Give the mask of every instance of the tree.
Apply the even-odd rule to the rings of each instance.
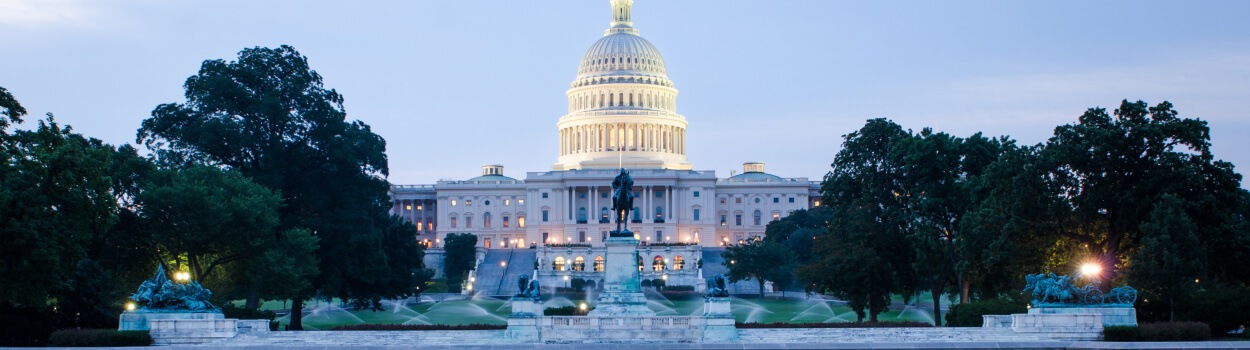
[[[185,84],[186,103],[160,104],[143,123],[136,138],[168,163],[202,163],[236,170],[256,182],[283,195],[279,232],[305,227],[318,237],[316,259],[302,262],[318,264],[318,275],[304,295],[320,294],[348,299],[370,299],[387,295],[410,295],[416,288],[386,281],[413,281],[402,277],[422,267],[418,265],[395,269],[388,262],[421,263],[410,256],[389,256],[420,251],[409,249],[388,250],[383,248],[390,222],[385,141],[361,121],[347,122],[341,94],[323,86],[321,76],[310,68],[306,58],[287,45],[276,48],[253,48],[240,51],[238,61],[208,60]],[[292,302],[292,329],[302,329],[302,298]],[[246,306],[257,307],[261,288],[252,285]]]
[[[247,179],[239,173],[202,165],[191,165],[182,169],[168,169],[159,171],[146,183],[138,198],[142,226],[153,234],[153,251],[157,253],[162,264],[174,264],[165,268],[169,271],[177,271],[186,268],[195,280],[212,281],[215,272],[228,270],[230,264],[249,265],[248,260],[262,255],[277,235],[276,230],[278,223],[277,209],[281,204],[281,197],[276,193]],[[231,276],[233,280],[244,280],[245,276]]]
[[[15,123],[22,123],[21,117],[28,113],[25,109],[6,88],[0,87],[0,116],[4,116],[0,120],[0,136],[5,135],[10,122]]]
[[[451,233],[444,237],[444,273],[447,280],[447,284],[451,292],[459,292],[467,276],[469,271],[475,269],[477,237],[470,233]]]
[[[0,283],[0,302],[23,306],[45,306],[71,277],[86,254],[85,247],[91,238],[108,230],[114,223],[117,204],[111,192],[111,180],[108,173],[112,148],[95,139],[89,139],[73,132],[69,126],[61,127],[50,113],[46,120],[40,120],[36,129],[17,131],[2,138],[4,146],[0,161],[0,281],[21,281],[21,283]],[[4,107],[10,118],[20,115],[15,102],[3,101],[10,106]]]
[[[1151,213],[1154,200],[1167,192],[1180,198],[1200,232],[1217,233],[1230,217],[1230,212],[1236,205],[1241,176],[1233,172],[1231,163],[1215,160],[1210,152],[1209,129],[1206,122],[1198,119],[1182,119],[1167,101],[1150,108],[1144,101],[1130,102],[1126,100],[1114,112],[1114,118],[1102,108],[1091,108],[1082,115],[1077,124],[1058,126],[1042,151],[1042,161],[1050,187],[1063,206],[1055,215],[1071,217],[1056,228],[1058,234],[1084,247],[1105,266],[1109,276],[1115,278],[1144,239],[1141,227]]]
[[[769,222],[766,227],[764,241],[777,243],[787,248],[795,256],[796,264],[804,264],[812,261],[812,243],[816,235],[826,233],[833,217],[828,205],[810,209],[799,209],[782,218]]]
[[[1148,221],[1140,225],[1143,234],[1142,247],[1133,254],[1129,271],[1129,282],[1146,292],[1167,301],[1169,308],[1169,320],[1175,321],[1177,303],[1197,289],[1197,283],[1204,274],[1206,250],[1198,238],[1195,225],[1184,211],[1183,204],[1176,196],[1165,194],[1157,201]]]
[[[869,318],[875,322],[879,313],[886,309],[891,292],[909,295],[914,288],[913,249],[904,232],[905,209],[902,197],[907,189],[903,187],[903,170],[897,160],[890,153],[895,146],[912,136],[894,123],[884,119],[871,119],[861,129],[844,136],[843,148],[839,151],[832,165],[833,169],[821,184],[822,201],[829,204],[832,215],[829,237],[816,236],[815,262],[802,266],[800,276],[810,291],[827,292],[846,299],[862,318],[864,307],[868,309]]]
[[[773,281],[776,288],[784,290],[785,284],[790,281],[795,267],[794,257],[780,244],[771,242],[750,240],[746,243],[727,247],[722,255],[725,261],[729,261],[727,277],[730,283],[749,279],[757,281],[759,288],[759,297],[764,298],[764,287],[766,281]]]

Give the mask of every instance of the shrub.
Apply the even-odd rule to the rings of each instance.
[[[953,305],[945,317],[947,326],[960,327],[978,327],[982,326],[984,315],[1007,315],[1027,312],[1027,305],[1006,299],[991,299],[987,300],[975,301],[969,303]]]
[[[1104,340],[1109,341],[1197,341],[1209,339],[1211,335],[1210,327],[1204,323],[1198,322],[1158,322],[1156,323],[1143,323],[1138,326],[1109,326],[1104,328]]]
[[[445,279],[438,279],[425,282],[425,285],[420,292],[425,293],[447,293],[449,289]]]
[[[231,304],[227,303],[220,308],[225,318],[240,319],[256,319],[273,320],[277,317],[274,312],[268,310],[250,309],[235,306]]]
[[[779,322],[769,323],[749,323],[735,322],[736,328],[907,328],[932,327],[932,325],[926,322],[910,321],[880,321],[878,322],[843,322],[821,323],[783,323]]]
[[[590,308],[584,311],[580,310],[577,306],[569,306],[557,307],[544,309],[544,316],[584,316],[591,310],[594,308]]]
[[[1160,322],[1156,323],[1145,323],[1138,326],[1140,340],[1145,341],[1196,341],[1209,339],[1211,336],[1211,329],[1207,324],[1199,322]]]
[[[1106,326],[1104,328],[1103,337],[1105,341],[1116,342],[1130,342],[1139,340],[1139,330],[1137,326]]]
[[[146,346],[151,345],[152,341],[148,331],[120,331],[109,329],[66,329],[56,331],[51,334],[48,341],[48,346],[59,347],[108,347],[131,346]]]
[[[1238,329],[1244,325],[1250,325],[1250,298],[1245,297],[1250,294],[1250,288],[1243,286],[1230,287],[1224,286],[1213,286],[1203,291],[1197,292],[1187,299],[1178,310],[1186,310],[1182,313],[1185,320],[1204,322],[1208,324],[1213,334],[1222,335]]]
[[[432,324],[428,325],[402,324],[361,324],[357,325],[348,325],[336,326],[330,330],[349,331],[413,331],[436,330],[497,330],[506,329],[507,325],[481,324],[453,325]]]

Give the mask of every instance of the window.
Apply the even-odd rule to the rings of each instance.
[[[472,206],[472,200],[465,200],[465,206]]]
[[[772,220],[775,221],[779,219],[780,214],[776,212],[775,211],[772,215]]]
[[[664,261],[662,257],[658,255],[656,255],[653,259],[653,270],[658,272],[664,270],[665,266]]]
[[[453,216],[451,217],[450,218],[450,227],[452,228],[456,228],[457,226],[457,217]]]
[[[573,271],[584,271],[584,266],[585,260],[583,257],[579,256],[574,259],[573,266]]]
[[[523,216],[518,216],[517,223],[518,221],[518,227],[523,228],[525,227],[525,217]]]
[[[506,205],[504,206],[510,205],[510,199],[505,199],[504,205]]]
[[[684,266],[684,260],[682,256],[678,255],[673,257],[673,269],[676,270],[682,270]]]
[[[779,197],[775,197],[773,198],[772,199],[773,203],[779,203],[779,199],[780,199]]]
[[[641,221],[639,208],[635,207],[630,211],[634,214],[633,215],[632,221],[635,223],[640,223]]]
[[[761,199],[757,197],[757,198],[754,199],[754,203],[758,203],[757,204],[761,202]]]
[[[793,203],[795,202],[795,198],[791,197],[787,199],[789,203]]]
[[[549,211],[547,210],[542,210],[542,222],[548,222],[549,216]]]
[[[700,191],[693,191],[693,197],[697,198],[700,197]]]
[[[472,228],[472,217],[467,215],[465,217],[465,228]]]
[[[406,206],[405,204],[405,210],[410,211],[412,210],[412,206],[411,204],[407,204]]]
[[[565,258],[561,256],[557,256],[554,261],[553,268],[553,270],[558,271],[565,271],[565,268],[566,262]]]
[[[491,239],[489,238],[484,238],[484,248],[490,249],[491,247]]]
[[[578,193],[578,198],[587,198],[586,193]]]
[[[727,225],[727,215],[723,214],[721,214],[720,217],[720,225],[723,226]]]
[[[738,226],[742,226],[742,215],[740,214],[735,214],[735,225]]]
[[[578,209],[577,223],[586,223],[587,221],[587,211],[585,207],[582,207]]]
[[[727,202],[726,198],[720,198],[720,203],[723,204],[727,203]]]
[[[507,228],[510,226],[509,217],[507,216],[502,216],[502,227]]]
[[[545,199],[548,198],[548,194],[547,192],[543,192],[541,195],[541,197]]]
[[[491,204],[490,200],[485,200],[484,203],[484,205],[489,206]]]
[[[656,221],[661,223],[664,218],[663,217],[663,208],[658,206],[655,209],[655,213]]]
[[[738,197],[739,198],[735,198],[735,203],[737,204],[741,204],[742,202],[742,198]]]
[[[549,242],[549,232],[542,232],[542,240],[544,244],[545,244]]]
[[[756,227],[757,226],[761,225],[761,219],[762,215],[760,211],[759,210],[755,210],[753,214],[753,223]]]
[[[523,199],[518,199],[518,205],[523,205],[525,204],[525,200]]]
[[[817,207],[819,207],[821,204],[820,200],[815,200],[814,202],[814,206]]]
[[[663,196],[664,192],[660,192],[658,191],[656,192],[655,193],[655,198],[663,198]]]
[[[663,230],[657,230],[655,234],[655,239],[656,243],[664,242]]]
[[[587,242],[587,238],[588,238],[585,231],[579,231],[579,234],[578,232],[579,237],[578,241],[581,242]]]
[[[491,214],[488,212],[483,214],[483,227],[486,228],[490,228],[491,226]]]
[[[457,206],[457,201],[453,199],[453,200],[450,201],[451,206]]]
[[[601,256],[595,256],[593,264],[593,268],[595,272],[603,272],[604,270],[604,258]]]
[[[608,192],[604,191],[606,192],[601,192],[600,195],[601,198],[608,198]]]
[[[693,210],[693,220],[695,221],[699,221],[700,219],[700,209],[696,208],[694,209]]]

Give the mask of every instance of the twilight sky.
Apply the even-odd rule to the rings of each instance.
[[[765,161],[771,174],[820,180],[840,146],[840,136],[861,127],[867,118],[886,117],[914,130],[929,127],[964,137],[980,130],[988,135],[1009,135],[1026,145],[1045,141],[1057,125],[1071,123],[1089,106],[1117,107],[1122,99],[1173,102],[1181,116],[1209,121],[1215,157],[1234,163],[1242,175],[1250,165],[1250,15],[1250,1],[921,1],[635,0],[634,24],[661,52],[678,91],[678,111],[688,118],[688,157],[698,170],[716,170],[721,178],[747,161]],[[607,28],[610,12],[607,0],[484,1],[316,1],[0,0],[0,81],[30,112],[25,129],[49,111],[76,131],[115,144],[132,143],[139,124],[159,103],[184,102],[182,83],[207,59],[234,59],[243,47],[291,45],[304,54],[330,87],[344,95],[349,118],[363,120],[387,140],[392,183],[429,184],[441,179],[466,179],[480,174],[480,164],[504,163],[506,175],[523,179],[525,172],[548,171],[557,158],[556,122],[567,110],[565,95],[583,53]]]

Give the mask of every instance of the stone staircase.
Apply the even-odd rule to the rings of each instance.
[[[496,296],[511,296],[517,293],[517,280],[522,273],[528,275],[533,273],[536,256],[536,251],[529,249],[489,249],[476,271],[476,289],[487,295]]]
[[[705,247],[702,252],[703,266],[703,275],[705,279],[720,274],[728,274],[727,262],[723,259],[721,255],[725,250],[725,248],[717,247]],[[744,280],[732,283],[727,286],[730,294],[759,294],[759,285],[757,281],[753,280]]]

